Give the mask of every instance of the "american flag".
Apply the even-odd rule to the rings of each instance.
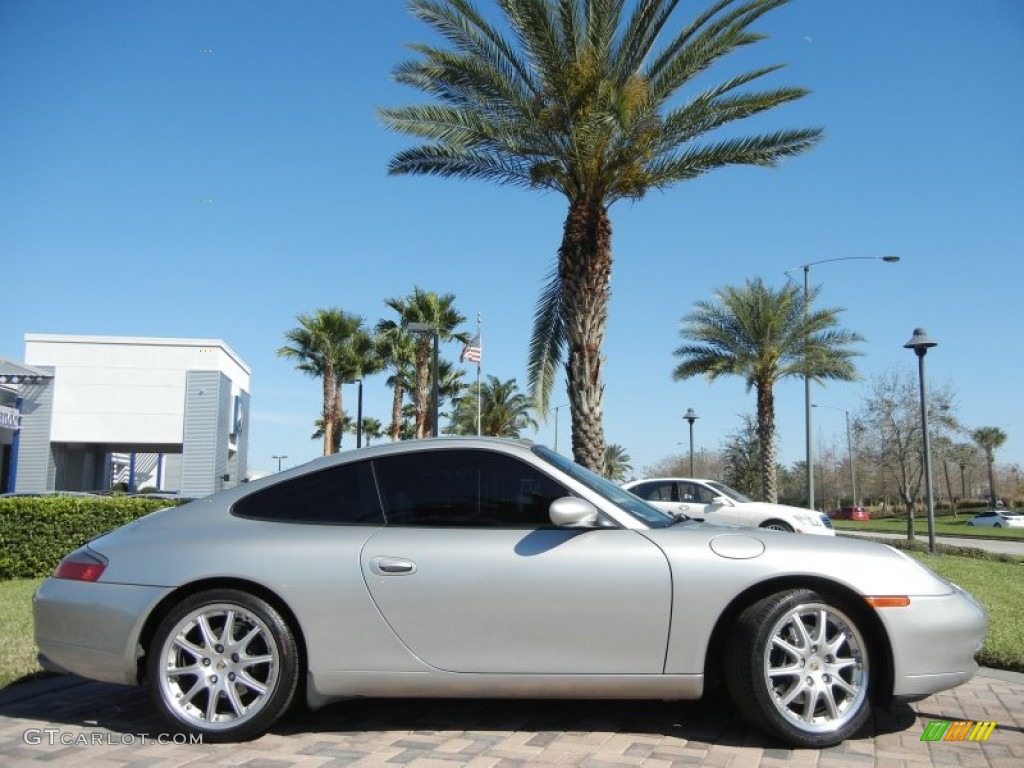
[[[480,343],[480,338],[478,334],[466,344],[460,356],[460,362],[470,361],[479,364],[481,360],[482,351]]]

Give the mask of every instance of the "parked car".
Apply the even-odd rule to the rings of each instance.
[[[1004,510],[986,510],[976,515],[967,521],[966,525],[973,527],[1017,528],[1024,527],[1024,515],[1016,512]]]
[[[719,678],[749,720],[792,745],[831,746],[854,734],[868,719],[872,702],[915,700],[970,680],[986,627],[985,612],[971,596],[893,548],[854,539],[813,539],[769,530],[724,528],[670,516],[545,447],[491,438],[446,438],[395,443],[333,455],[179,507],[164,509],[109,532],[68,555],[34,596],[35,635],[43,667],[113,683],[148,684],[155,706],[177,730],[201,734],[211,742],[257,737],[286,712],[300,690],[311,708],[350,697],[419,697],[698,698]]]
[[[870,515],[864,507],[858,506],[849,506],[847,507],[841,507],[833,512],[828,516],[833,520],[845,520],[865,522],[870,521]]]
[[[681,514],[708,522],[821,535],[836,535],[828,516],[808,509],[754,501],[723,483],[712,480],[685,478],[652,478],[628,482],[623,487],[657,508],[674,515]]]

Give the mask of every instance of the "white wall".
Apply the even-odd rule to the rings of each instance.
[[[203,339],[170,339],[26,334],[25,362],[30,365],[47,365],[56,367],[53,420],[50,439],[54,442],[181,444],[183,439],[186,370],[217,370],[231,379],[233,392],[250,390],[250,369],[223,341]]]

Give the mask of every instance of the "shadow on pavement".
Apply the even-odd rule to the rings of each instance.
[[[728,702],[718,697],[702,701],[510,700],[428,699],[355,699],[333,704],[314,712],[298,705],[270,731],[281,736],[326,733],[348,734],[366,732],[406,731],[416,733],[467,732],[477,738],[503,732],[536,732],[531,744],[538,747],[562,733],[613,732],[670,736],[685,740],[694,748],[716,745],[788,751],[786,746],[748,725]],[[148,689],[106,684],[69,677],[5,689],[0,700],[0,715],[53,724],[105,729],[112,732],[154,735],[168,731],[168,724],[160,718],[150,700]],[[887,709],[876,709],[863,737],[902,731],[913,725],[917,714],[906,704]]]

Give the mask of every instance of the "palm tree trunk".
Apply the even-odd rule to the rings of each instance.
[[[427,426],[427,412],[429,408],[429,396],[428,392],[430,368],[429,363],[429,353],[426,346],[421,343],[417,345],[416,356],[416,395],[415,400],[416,406],[415,427],[417,439],[422,439],[426,436]]]
[[[323,412],[322,416],[324,445],[323,450],[323,455],[331,455],[333,445],[334,415],[334,373],[333,366],[326,364],[322,373],[323,377]]]
[[[394,388],[392,408],[392,418],[390,430],[390,437],[392,442],[398,441],[400,435],[401,423],[401,409],[404,396],[404,389],[400,384],[396,384]]]
[[[994,474],[994,452],[991,447],[985,446],[985,457],[987,465],[989,485],[989,494],[991,507],[995,510],[997,501],[996,488]]]
[[[343,417],[342,388],[340,382],[336,382],[335,387],[333,409],[334,407],[334,423],[332,449],[332,453],[337,453],[340,451],[343,437]]]
[[[757,406],[757,430],[760,447],[760,470],[763,500],[770,503],[777,503],[778,498],[776,472],[776,453],[774,439],[775,428],[774,415],[774,397],[771,383],[758,382],[756,390]]]
[[[567,384],[571,415],[573,456],[576,462],[598,473],[603,473],[605,445],[603,426],[603,392],[601,347],[603,343],[610,292],[611,249],[611,224],[605,207],[598,202],[576,201],[571,204],[564,227],[563,238],[559,252],[559,270],[563,292],[563,313],[568,351],[566,365]]]

